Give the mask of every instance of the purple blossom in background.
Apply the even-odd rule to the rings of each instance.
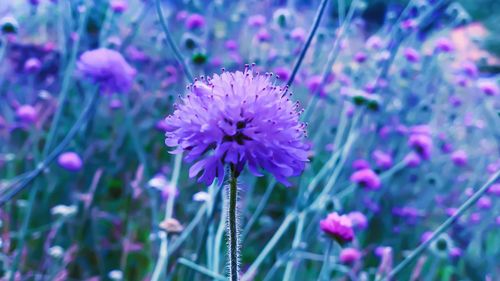
[[[407,48],[403,50],[403,54],[407,61],[412,63],[416,63],[420,61],[420,54],[415,49],[411,48]]]
[[[457,166],[461,167],[466,165],[468,161],[467,153],[463,150],[457,150],[451,154],[451,158],[454,164]]]
[[[188,16],[185,23],[186,24],[186,28],[190,30],[199,29],[204,27],[206,23],[205,19],[202,15],[198,14],[192,14]]]
[[[371,190],[377,190],[379,189],[381,185],[381,181],[378,175],[372,170],[368,168],[366,168],[354,172],[351,176],[350,178],[351,182],[353,182],[363,187],[367,188]]]
[[[424,159],[427,160],[430,158],[432,149],[432,139],[429,135],[420,133],[415,133],[411,134],[408,140],[408,144],[411,148],[415,149],[416,153]]]
[[[488,96],[495,96],[499,95],[500,90],[499,90],[498,86],[494,83],[493,82],[485,81],[486,82],[481,82],[479,83],[479,87],[484,94]]]
[[[362,258],[362,254],[358,249],[354,248],[345,248],[341,250],[339,257],[340,262],[344,264],[352,264],[358,261]]]
[[[82,54],[77,64],[78,71],[84,76],[89,78],[100,85],[100,90],[105,93],[121,92],[122,93],[130,91],[132,87],[134,78],[136,74],[136,70],[131,66],[130,66],[119,52],[109,49],[103,48],[87,51]]]
[[[275,176],[278,181],[290,186],[286,178],[299,175],[307,163],[308,147],[304,142],[305,125],[299,121],[298,104],[291,101],[286,87],[274,86],[270,74],[262,75],[247,69],[243,72],[228,72],[198,81],[188,87],[189,91],[172,115],[167,118],[166,146],[178,146],[174,153],[186,152],[185,160],[189,162],[198,161],[190,167],[189,176],[193,177],[202,172],[199,181],[210,185],[217,176],[221,185],[225,175],[225,165],[233,165],[239,174],[247,163],[250,171],[257,176],[261,176],[261,169],[266,170]]]
[[[320,221],[320,229],[329,236],[334,239],[339,243],[342,244],[350,242],[354,239],[354,234],[352,222],[350,218],[346,215],[340,215],[335,212],[329,214],[326,218]]]
[[[367,228],[368,226],[368,220],[364,214],[360,212],[356,211],[355,211],[347,214],[348,218],[351,220],[352,224],[355,229],[363,230]]]
[[[492,195],[499,196],[500,196],[500,183],[494,183],[496,184],[492,184],[489,188],[487,192]]]
[[[375,150],[372,154],[372,156],[376,163],[378,167],[383,168],[381,169],[386,169],[390,168],[393,164],[393,160],[391,155],[380,150]]]
[[[122,13],[126,11],[128,7],[128,3],[124,0],[112,0],[110,3],[111,9],[116,13]]]
[[[24,65],[24,71],[28,73],[35,73],[41,70],[42,63],[39,59],[35,58],[31,58],[27,60],[26,61]]]
[[[445,38],[439,38],[436,42],[435,49],[436,51],[445,53],[449,53],[453,51],[454,49],[454,47],[452,43],[449,39]]]
[[[80,156],[74,152],[66,152],[64,153],[63,153],[58,157],[57,161],[60,167],[67,170],[72,172],[76,172],[82,169],[83,166],[83,162]]]
[[[354,161],[352,165],[353,169],[358,170],[366,169],[370,168],[370,166],[369,162],[363,159],[358,159]]]
[[[417,153],[413,152],[410,152],[410,153],[406,155],[403,161],[410,167],[414,168],[415,167],[419,166],[421,162],[421,158],[420,157]]]
[[[37,121],[37,117],[38,115],[36,110],[33,106],[29,105],[22,105],[17,108],[16,113],[16,118],[20,121],[27,124],[35,123]]]

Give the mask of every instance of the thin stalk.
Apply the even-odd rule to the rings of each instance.
[[[461,205],[454,215],[449,218],[438,227],[432,234],[429,239],[428,239],[415,249],[399,264],[392,270],[384,280],[393,280],[395,276],[399,273],[406,267],[415,259],[442,233],[446,230],[466,211],[478,201],[481,197],[488,189],[500,176],[500,169],[478,190],[466,201]]]
[[[320,274],[318,278],[319,281],[327,281],[329,280],[330,266],[330,258],[332,247],[333,242],[331,239],[327,244],[327,248],[326,248],[323,260],[323,264],[321,269]]]
[[[237,216],[237,198],[238,194],[237,185],[237,173],[234,167],[231,167],[231,175],[228,193],[229,195],[228,216],[228,234],[229,258],[229,280],[234,281],[239,281],[239,247],[238,236],[239,234]]]
[[[314,21],[310,31],[309,32],[307,39],[304,45],[294,66],[293,70],[289,79],[286,85],[289,86],[292,84],[306,54],[309,47],[316,32],[322,17],[324,11],[328,2],[328,0],[322,0],[318,9],[316,13]]]
[[[302,239],[302,235],[306,216],[306,212],[299,213],[297,225],[294,238],[292,244],[292,251],[297,249],[299,246]],[[292,276],[294,272],[293,264],[294,260],[292,257],[287,263],[283,279],[284,281],[289,280],[291,280],[291,276]]]
[[[222,276],[215,272],[211,271],[208,269],[204,267],[194,263],[184,258],[180,258],[178,261],[179,263],[184,265],[200,273],[212,278],[216,280],[226,281],[226,277]]]
[[[193,82],[193,76],[183,57],[173,39],[171,34],[169,30],[162,10],[160,0],[156,0],[156,9],[159,20],[164,33],[165,33],[166,38],[169,45],[174,53],[176,59],[180,65],[181,65],[184,72],[189,81]]]

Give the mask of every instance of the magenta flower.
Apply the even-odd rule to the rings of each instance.
[[[266,23],[266,19],[265,16],[258,14],[257,15],[253,15],[248,18],[248,25],[252,27],[261,27]]]
[[[126,11],[128,7],[128,5],[126,1],[122,0],[113,0],[110,2],[110,6],[112,10],[116,13],[122,13]]]
[[[454,49],[453,43],[448,39],[446,38],[440,38],[436,41],[435,48],[435,49],[437,52],[448,53],[452,52]]]
[[[368,226],[368,220],[364,214],[358,211],[354,211],[347,214],[348,217],[351,221],[354,228],[357,229],[362,230],[367,228]]]
[[[33,106],[29,105],[23,105],[19,107],[18,107],[16,111],[16,118],[20,121],[24,123],[35,123],[37,120],[37,115],[38,115],[36,110]]]
[[[492,204],[492,201],[490,197],[486,196],[482,196],[477,202],[477,204],[478,208],[486,210],[491,208]]]
[[[500,196],[500,183],[495,183],[497,184],[493,184],[488,188],[487,193],[492,195],[499,196]]]
[[[345,248],[341,250],[339,258],[341,263],[346,264],[352,264],[356,262],[362,258],[362,253],[358,250],[354,248]]]
[[[381,169],[386,169],[390,168],[393,164],[393,160],[391,155],[380,150],[375,150],[372,154],[372,156],[376,163],[378,167],[383,168]]]
[[[403,161],[405,162],[408,167],[416,167],[421,164],[421,159],[419,155],[418,154],[414,152],[410,152],[410,153],[406,155]]]
[[[93,50],[84,52],[81,56],[77,64],[77,68],[82,75],[91,79],[100,85],[102,91],[106,93],[121,92],[126,92],[130,90],[133,84],[133,80],[137,70],[130,66],[119,52],[110,49],[102,48]]]
[[[457,150],[451,154],[451,158],[454,164],[457,166],[461,167],[466,165],[468,161],[467,153],[463,150]]]
[[[41,68],[42,64],[40,60],[36,58],[31,58],[27,60],[26,61],[24,65],[24,71],[28,73],[34,73],[38,72]]]
[[[479,83],[479,87],[480,89],[485,95],[490,96],[495,96],[499,94],[500,92],[499,88],[498,87],[495,83],[487,81]]]
[[[250,172],[257,176],[261,176],[261,169],[266,170],[275,176],[278,181],[290,186],[286,178],[299,175],[307,163],[308,147],[304,142],[305,125],[299,121],[298,104],[291,101],[287,92],[287,87],[277,87],[271,80],[272,74],[260,75],[247,68],[244,72],[228,72],[198,81],[188,87],[189,92],[176,107],[175,112],[166,119],[166,146],[178,147],[173,153],[186,152],[185,160],[189,162],[197,161],[190,169],[189,173],[191,178],[201,173],[199,181],[210,185],[216,176],[222,184],[225,174],[225,165],[232,165],[239,174],[247,163]]]
[[[415,49],[411,48],[406,48],[405,50],[404,48],[403,54],[407,61],[412,63],[416,63],[420,61],[420,54]]]
[[[320,221],[320,229],[325,233],[334,239],[340,244],[345,244],[343,243],[351,242],[354,238],[354,233],[351,219],[345,215],[340,215],[335,212],[329,214],[326,218]]]
[[[363,159],[357,159],[352,163],[352,167],[356,170],[368,169],[370,166],[369,162]]]
[[[426,160],[430,158],[432,149],[432,139],[429,135],[420,133],[414,134],[416,133],[412,134],[411,134],[408,140],[408,144],[411,148],[415,149],[416,153],[424,159]]]
[[[300,42],[304,42],[306,38],[306,32],[303,28],[299,27],[298,27],[294,29],[293,29],[290,34],[290,38],[295,41]]]
[[[359,63],[364,63],[367,59],[368,57],[366,53],[362,52],[357,52],[354,57],[355,61]]]
[[[192,14],[188,16],[185,23],[186,24],[186,28],[190,30],[197,29],[204,27],[206,22],[205,23],[205,19],[202,15],[198,14]]]
[[[372,170],[368,168],[364,169],[362,169],[355,172],[351,175],[350,180],[355,183],[371,190],[375,190],[379,189],[381,185],[381,181],[378,175]]]
[[[59,166],[66,170],[74,172],[78,171],[82,168],[83,164],[83,162],[79,155],[73,152],[65,152],[67,153],[62,153],[58,158],[58,162]]]

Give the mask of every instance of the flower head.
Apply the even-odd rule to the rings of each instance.
[[[190,30],[197,29],[201,28],[205,26],[205,19],[202,15],[198,14],[192,14],[188,16],[185,23],[186,24],[186,28]]]
[[[341,250],[339,258],[341,262],[342,263],[346,264],[350,264],[354,263],[362,258],[362,253],[358,250],[354,248],[346,248]]]
[[[381,181],[378,175],[372,170],[368,168],[364,169],[362,169],[355,172],[351,175],[350,180],[355,183],[372,190],[376,190],[380,188],[381,182]]]
[[[16,118],[22,122],[27,123],[35,123],[37,120],[37,115],[38,115],[36,110],[33,106],[29,105],[23,105],[19,107],[18,107],[16,111]]]
[[[61,154],[58,158],[58,164],[63,168],[69,171],[73,171],[74,172],[78,171],[82,168],[83,164],[82,160],[79,155],[73,152],[68,152]]]
[[[368,221],[365,215],[362,213],[358,211],[353,211],[355,212],[351,212],[347,215],[352,222],[354,228],[361,230],[366,229],[368,226]]]
[[[90,78],[96,82],[99,83],[102,91],[107,93],[120,92],[126,92],[131,89],[136,71],[133,67],[130,66],[119,52],[110,49],[102,48],[84,52],[81,56],[77,64],[78,70],[86,77]]]
[[[354,233],[351,219],[346,215],[340,215],[335,212],[329,214],[326,218],[320,221],[320,226],[321,230],[341,244],[346,243],[352,241],[354,237]]]
[[[221,184],[225,175],[225,165],[231,165],[237,173],[241,172],[246,164],[254,175],[261,176],[261,169],[267,170],[283,183],[289,185],[287,178],[298,175],[302,172],[307,161],[308,147],[304,142],[305,125],[299,121],[298,104],[291,101],[287,95],[287,87],[277,87],[271,81],[272,74],[260,75],[247,68],[244,72],[228,72],[198,81],[188,87],[189,92],[176,107],[175,112],[166,119],[166,146],[178,146],[174,153],[186,152],[185,160],[189,162],[197,161],[190,169],[189,173],[192,178],[200,173],[199,181],[210,185],[217,176]]]

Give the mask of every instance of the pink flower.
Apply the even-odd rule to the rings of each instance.
[[[58,158],[58,163],[60,167],[69,171],[74,172],[80,171],[83,165],[83,162],[79,155],[73,152],[66,152],[61,154]]]
[[[458,151],[453,152],[451,156],[451,158],[454,164],[457,166],[461,167],[466,165],[468,161],[467,155],[465,151],[461,150],[456,150]]]
[[[340,215],[335,212],[329,214],[326,218],[320,221],[320,227],[322,231],[334,239],[341,244],[353,241],[354,236],[354,232],[352,226],[352,221],[348,216],[344,215]]]
[[[339,258],[341,263],[346,264],[352,264],[356,262],[362,258],[362,255],[360,251],[354,248],[345,248],[341,250],[340,256]]]
[[[355,172],[351,175],[350,179],[351,181],[369,189],[374,190],[375,190],[379,189],[381,185],[381,181],[378,175],[372,170],[368,168],[364,169],[362,169]]]

